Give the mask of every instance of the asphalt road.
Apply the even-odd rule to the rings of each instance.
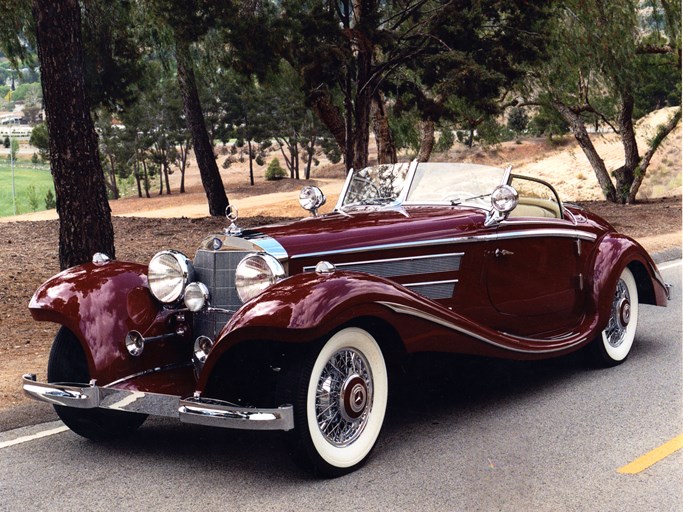
[[[662,265],[665,278],[676,286],[668,308],[641,307],[636,345],[625,364],[606,370],[591,369],[578,354],[556,361],[528,363],[444,358],[418,361],[405,392],[394,400],[382,437],[369,463],[356,473],[334,480],[315,480],[292,463],[278,433],[237,432],[182,425],[172,421],[149,419],[133,438],[97,445],[64,430],[58,421],[0,432],[0,511],[224,510],[257,511],[347,510],[416,511],[682,511],[683,449],[667,456],[666,446],[649,461],[661,460],[632,474],[619,473],[619,469],[683,434],[682,409],[681,260]]]

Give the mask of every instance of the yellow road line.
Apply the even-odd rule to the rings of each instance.
[[[627,474],[637,474],[653,465],[668,456],[672,454],[683,447],[683,434],[676,437],[664,444],[654,449],[628,464],[618,469],[618,473]]]

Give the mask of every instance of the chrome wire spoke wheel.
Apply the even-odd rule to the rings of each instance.
[[[619,347],[624,342],[631,315],[631,308],[630,295],[627,287],[622,278],[618,283],[612,307],[611,315],[608,326],[605,330],[605,337],[608,344],[615,348]]]
[[[315,407],[318,426],[324,437],[333,445],[339,447],[347,446],[358,438],[365,428],[372,407],[373,395],[372,375],[368,363],[363,354],[356,350],[348,348],[344,348],[333,355],[324,367],[317,386]]]
[[[338,476],[352,471],[364,462],[372,450],[381,431],[386,410],[388,394],[388,375],[383,353],[375,338],[365,330],[349,326],[333,334],[317,353],[312,354],[312,364],[304,377],[306,385],[303,401],[295,413],[299,435],[307,448],[308,457],[315,471],[330,476]]]
[[[630,352],[634,342],[637,327],[638,305],[638,292],[635,279],[629,268],[624,268],[618,280],[612,301],[610,314],[607,325],[595,342],[595,349],[597,353],[599,363],[608,366],[613,366],[622,362],[626,359]]]

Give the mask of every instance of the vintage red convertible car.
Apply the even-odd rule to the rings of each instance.
[[[624,362],[634,342],[639,304],[666,305],[669,290],[647,252],[634,240],[615,231],[607,222],[575,205],[563,204],[552,186],[538,179],[516,175],[509,169],[470,164],[412,162],[367,168],[349,173],[335,210],[327,215],[316,214],[325,197],[314,186],[303,189],[299,201],[314,215],[292,223],[242,231],[233,221],[229,228],[202,241],[193,259],[173,250],[160,251],[147,265],[110,260],[105,254],[95,254],[91,263],[61,271],[38,289],[28,305],[34,319],[62,324],[52,348],[45,383],[30,374],[23,376],[23,388],[31,397],[54,404],[59,416],[74,432],[94,440],[132,432],[151,414],[177,418],[182,422],[231,428],[284,430],[315,472],[333,477],[354,470],[367,459],[380,433],[385,417],[391,372],[403,357],[420,352],[445,352],[519,359],[537,359],[561,356],[585,347],[599,364],[609,366]]]

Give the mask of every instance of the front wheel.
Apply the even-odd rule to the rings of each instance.
[[[92,440],[101,441],[123,436],[136,430],[145,420],[147,416],[143,414],[101,409],[83,409],[54,405],[55,411],[64,424],[77,434]],[[89,372],[85,355],[79,341],[72,332],[63,326],[56,335],[50,354],[48,364],[48,382],[57,383],[87,384],[90,380]]]
[[[635,280],[629,268],[624,268],[619,278],[613,298],[609,321],[607,326],[593,342],[593,349],[594,361],[603,366],[615,366],[625,361],[630,352],[634,342],[636,332],[638,315],[638,292]]]
[[[309,463],[315,473],[331,477],[340,476],[355,470],[364,463],[375,445],[383,424],[387,405],[388,391],[388,372],[382,351],[374,337],[365,330],[353,326],[341,330],[330,337],[319,350],[313,350],[298,367],[293,382],[295,425],[294,435],[298,449]]]

